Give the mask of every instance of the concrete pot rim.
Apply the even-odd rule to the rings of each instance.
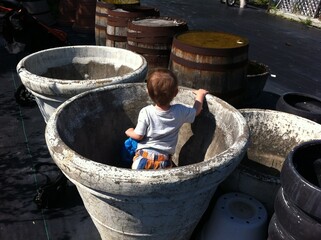
[[[131,85],[140,85],[146,86],[146,83],[130,83],[126,84],[111,85],[98,88],[85,92],[71,98],[59,106],[51,116],[47,124],[45,136],[49,150],[53,156],[53,149],[55,149],[55,153],[61,154],[61,159],[54,161],[66,175],[75,171],[83,173],[78,180],[81,184],[88,186],[96,185],[97,189],[106,189],[106,182],[110,182],[113,185],[128,183],[132,184],[131,180],[134,176],[136,182],[143,186],[154,184],[173,182],[182,182],[197,178],[216,172],[219,176],[222,171],[221,177],[215,179],[223,182],[223,177],[224,172],[229,171],[231,167],[236,168],[237,162],[241,161],[240,155],[245,153],[249,138],[249,130],[245,119],[238,110],[231,106],[232,112],[238,123],[239,135],[230,148],[222,152],[211,159],[199,163],[163,170],[135,170],[116,167],[92,161],[78,154],[70,148],[60,139],[56,123],[64,107],[70,104],[77,99],[84,97],[88,94],[95,92],[105,91],[107,89],[125,88]],[[212,95],[208,94],[206,97],[207,101],[215,101],[220,104],[227,105],[224,101]],[[104,181],[98,183],[92,173],[98,173]],[[192,91],[192,89],[180,87],[180,90],[188,91]]]
[[[25,86],[33,91],[43,95],[56,96],[72,96],[78,93],[95,88],[102,86],[124,82],[128,79],[132,79],[134,76],[138,76],[143,74],[147,75],[147,62],[145,58],[141,55],[126,49],[117,48],[105,46],[87,45],[75,45],[73,46],[68,46],[51,48],[39,51],[31,54],[27,56],[20,60],[16,67],[16,70]],[[73,49],[73,51],[79,49],[84,49],[88,51],[92,49],[99,49],[99,51],[104,51],[112,53],[121,53],[125,56],[131,56],[135,58],[137,63],[140,59],[141,64],[133,71],[120,76],[99,79],[79,80],[56,79],[35,75],[37,74],[32,73],[25,68],[25,63],[28,59],[55,51],[64,51],[67,49]]]
[[[268,65],[265,64],[255,60],[249,60],[249,64],[252,65],[261,66],[259,67],[265,68],[265,71],[260,73],[255,74],[251,74],[247,73],[247,78],[254,78],[260,76],[268,76],[270,74],[270,70],[268,66]]]
[[[280,111],[267,109],[251,108],[239,108],[241,109],[237,109],[243,114],[244,112],[244,114],[252,112],[255,112],[263,114],[277,115],[281,115],[285,116],[290,119],[295,118],[299,119],[300,120],[308,122],[313,125],[315,125],[318,129],[319,127],[320,129],[321,125],[309,119],[293,114]]]

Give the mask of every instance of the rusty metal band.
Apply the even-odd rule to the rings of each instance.
[[[130,44],[129,42],[127,45],[127,49],[133,51],[137,53],[145,54],[160,55],[168,55],[169,57],[170,53],[170,49],[167,50],[159,49],[144,48],[131,45]]]
[[[124,5],[119,8],[121,8],[126,11],[134,13],[144,13],[144,16],[142,17],[149,16],[153,16],[155,17],[160,15],[160,13],[159,9],[151,7],[140,5],[135,5],[129,4],[131,5]]]
[[[149,16],[155,16],[159,15],[159,11],[158,13],[155,9],[147,9],[143,10],[136,9],[138,10],[133,9],[132,10],[124,12],[111,10],[110,12],[109,10],[109,15],[114,17],[123,18],[127,18],[127,19],[131,18],[131,19],[144,17]],[[127,10],[126,8],[123,10]]]
[[[149,38],[162,37],[171,38],[171,42],[174,36],[177,32],[162,32],[156,31],[159,29],[153,29],[153,31],[141,31],[143,32],[137,31],[133,31],[132,29],[128,28],[128,32],[129,36],[133,37],[134,38],[136,37],[139,38],[151,37]]]
[[[104,13],[102,13],[96,12],[95,17],[104,18],[108,19],[107,18],[108,14]]]
[[[141,32],[142,33],[146,33],[163,34],[167,35],[170,34],[176,34],[188,30],[188,27],[186,23],[185,24],[181,24],[177,26],[164,26],[154,27],[142,25],[138,25],[133,22],[129,22],[128,24],[128,28],[132,30]]]
[[[144,43],[149,45],[158,44],[164,44],[171,45],[172,39],[173,38],[167,37],[151,37],[149,38],[140,36],[142,37],[138,38],[140,37],[132,37],[127,31],[127,37],[128,41],[136,42],[137,43]]]
[[[234,48],[218,49],[208,48],[198,47],[190,45],[183,43],[176,38],[174,37],[172,45],[185,52],[208,56],[227,56],[225,57],[232,56],[236,56],[242,54],[247,54],[248,50],[248,44],[240,47]]]
[[[225,71],[239,68],[244,67],[247,65],[248,61],[248,59],[236,63],[222,64],[216,64],[202,63],[198,63],[185,59],[179,57],[171,53],[170,56],[170,60],[176,63],[189,68],[199,70],[210,71],[214,71],[223,72]]]
[[[109,40],[120,42],[127,42],[127,38],[123,36],[118,36],[106,34],[106,38]]]
[[[106,26],[102,26],[102,25],[95,24],[95,28],[97,29],[106,31]]]
[[[108,26],[121,27],[127,27],[129,20],[129,19],[116,18],[112,18],[108,16],[107,19],[107,24],[108,22],[107,26],[110,25]]]

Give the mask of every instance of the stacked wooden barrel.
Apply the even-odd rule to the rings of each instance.
[[[246,73],[248,61],[248,41],[246,38],[232,34],[226,33],[207,31],[188,31],[188,32],[176,35],[173,41],[169,67],[177,76],[180,85],[196,89],[201,88],[208,89],[210,93],[220,98],[234,106],[239,106],[244,100],[247,86],[246,77]]]
[[[152,7],[142,6],[136,3],[130,4],[112,4],[109,2],[97,2],[96,7],[95,29],[95,33],[96,45],[109,46],[113,47],[117,47],[127,49],[127,31],[128,23],[132,20],[137,18],[141,18],[149,16],[159,16],[160,14],[158,9]]]
[[[117,47],[127,49],[127,34],[128,24],[133,20],[137,18],[142,18],[150,16],[159,16],[160,14],[158,9],[150,7],[142,6],[124,6],[120,8],[109,9],[108,12],[107,19],[106,42],[106,46]]]
[[[127,39],[128,49],[143,55],[146,59],[149,65],[149,69],[157,67],[161,67],[168,68],[169,60],[172,44],[173,39],[176,34],[189,30],[187,24],[184,20],[167,17],[148,17],[143,19],[137,19],[129,23],[128,28]]]
[[[162,67],[167,68],[169,63],[169,59],[174,35],[188,30],[187,24],[184,20],[161,16],[159,10],[155,8],[141,5],[136,1],[131,1],[108,0],[101,2],[97,2],[96,6],[95,25],[95,33],[96,45],[115,47],[127,49],[140,54],[146,58],[150,69],[157,67]]]

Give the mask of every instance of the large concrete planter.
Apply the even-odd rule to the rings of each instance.
[[[139,111],[142,107],[152,103],[146,93],[146,85],[142,83],[130,83],[113,85],[95,89],[78,95],[68,100],[57,109],[48,121],[45,136],[50,153],[55,162],[66,176],[76,185],[86,207],[102,238],[108,240],[126,239],[179,240],[185,240],[189,239],[195,227],[208,206],[211,198],[215,192],[218,185],[236,168],[246,151],[249,135],[248,128],[245,120],[237,110],[225,102],[211,95],[207,95],[203,111],[193,124],[184,124],[180,131],[178,145],[173,160],[178,167],[160,170],[133,170],[119,167],[121,146],[126,138],[124,132],[127,128],[135,125]],[[195,97],[191,89],[181,88],[175,102],[192,105]]]
[[[243,159],[241,163],[237,168],[221,185],[225,191],[239,191],[251,195],[263,203],[271,216],[274,211],[274,201],[277,193],[280,187],[280,172],[287,156],[295,146],[303,142],[314,139],[321,139],[321,125],[307,119],[295,115],[272,110],[254,109],[240,109],[240,111],[247,121],[250,131],[250,144],[247,153],[247,157]]]
[[[22,82],[31,93],[34,94],[39,108],[46,122],[57,107],[63,102],[73,96],[82,92],[95,88],[107,85],[132,82],[143,82],[147,73],[147,63],[144,57],[129,50],[98,46],[70,46],[66,47],[53,48],[41,51],[28,55],[19,62],[16,69]]]

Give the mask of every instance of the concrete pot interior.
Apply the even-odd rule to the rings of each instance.
[[[206,102],[203,107],[203,111],[193,124],[186,124],[180,129],[178,144],[173,160],[178,167],[160,170],[136,170],[120,167],[120,153],[122,145],[126,137],[124,131],[129,127],[135,127],[138,114],[141,108],[152,103],[147,94],[145,82],[113,85],[95,89],[75,96],[59,106],[49,120],[46,129],[46,141],[51,155],[55,162],[63,172],[77,187],[86,207],[103,239],[123,239],[184,240],[189,239],[196,225],[207,208],[212,197],[219,183],[223,181],[237,166],[245,153],[249,136],[248,128],[245,119],[235,108],[223,101],[211,95],[206,95]],[[175,102],[193,106],[195,96],[192,89],[180,88]],[[192,207],[197,210],[191,212]]]
[[[18,64],[16,68],[19,75],[23,83],[26,87],[34,92],[44,95],[53,96],[66,96],[70,97],[87,90],[111,84],[131,82],[143,82],[147,72],[147,63],[144,57],[131,51],[123,49],[101,46],[79,45],[81,46],[70,46],[46,49],[29,55],[22,59]]]
[[[126,92],[116,88],[108,93],[99,92],[88,95],[89,99],[82,99],[73,105],[67,105],[62,113],[60,113],[57,123],[58,132],[62,140],[72,149],[79,154],[94,161],[112,166],[119,167],[121,146],[126,138],[124,131],[129,127],[135,127],[139,110],[152,102],[148,96],[145,87],[141,85],[139,87],[131,88],[126,88]],[[227,151],[230,146],[234,144],[237,136],[239,132],[227,131],[226,126],[219,126],[224,123],[215,121],[220,116],[214,116],[212,113],[205,109],[203,114],[200,115],[192,125],[186,123],[180,130],[177,150],[174,156],[174,161],[177,166],[183,166],[206,161],[217,155]],[[192,94],[183,94],[178,96],[175,101],[193,105],[194,97]],[[193,154],[196,150],[198,154]],[[226,104],[224,107],[230,107]],[[233,124],[231,121],[228,125]]]

